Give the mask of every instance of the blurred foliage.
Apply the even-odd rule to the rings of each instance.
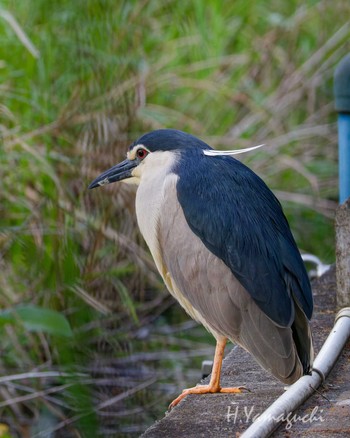
[[[242,1],[195,0],[187,2],[147,0],[139,1],[86,0],[3,0],[0,9],[0,173],[0,261],[2,273],[0,280],[0,331],[1,337],[0,422],[8,426],[12,436],[135,436],[159,415],[188,379],[199,380],[195,373],[181,368],[197,366],[192,357],[210,355],[205,332],[172,307],[173,301],[166,293],[136,226],[133,202],[134,190],[117,184],[88,194],[86,187],[93,178],[123,157],[128,144],[147,130],[170,126],[193,133],[217,148],[237,148],[265,142],[264,150],[244,156],[244,161],[264,178],[282,202],[300,248],[330,263],[334,260],[333,216],[337,201],[337,174],[336,117],[333,109],[332,78],[335,65],[349,51],[350,29],[348,0]]]

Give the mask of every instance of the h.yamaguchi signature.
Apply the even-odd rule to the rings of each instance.
[[[240,407],[238,404],[235,406],[228,405],[226,416],[227,422],[235,424],[240,423],[250,423],[262,421],[265,419],[267,414],[262,413],[256,413],[254,405],[249,407],[247,406]],[[285,429],[288,430],[297,422],[306,423],[320,422],[324,422],[326,420],[322,417],[323,409],[318,408],[320,406],[315,406],[310,413],[301,415],[291,412],[287,414],[282,414],[273,419],[277,423],[286,422]]]

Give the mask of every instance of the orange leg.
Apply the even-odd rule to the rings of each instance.
[[[212,371],[210,381],[208,385],[199,385],[195,387],[186,389],[169,405],[169,410],[175,406],[185,397],[189,394],[195,394],[218,393],[241,393],[244,387],[232,387],[222,388],[220,385],[220,380],[222,364],[224,354],[224,350],[226,345],[227,339],[223,338],[218,340],[216,346]]]

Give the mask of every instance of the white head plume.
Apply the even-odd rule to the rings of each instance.
[[[247,152],[263,147],[266,144],[262,144],[260,145],[259,145],[247,148],[235,150],[222,151],[218,150],[204,150],[203,153],[208,156],[231,156]]]

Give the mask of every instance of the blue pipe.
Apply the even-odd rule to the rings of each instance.
[[[335,70],[334,83],[335,107],[338,113],[338,132],[339,154],[339,202],[342,203],[346,201],[350,196],[350,54],[347,54],[340,62]]]
[[[350,197],[350,113],[338,113],[338,132],[339,140],[338,138],[339,148],[339,202],[342,203],[346,201],[346,199]]]

